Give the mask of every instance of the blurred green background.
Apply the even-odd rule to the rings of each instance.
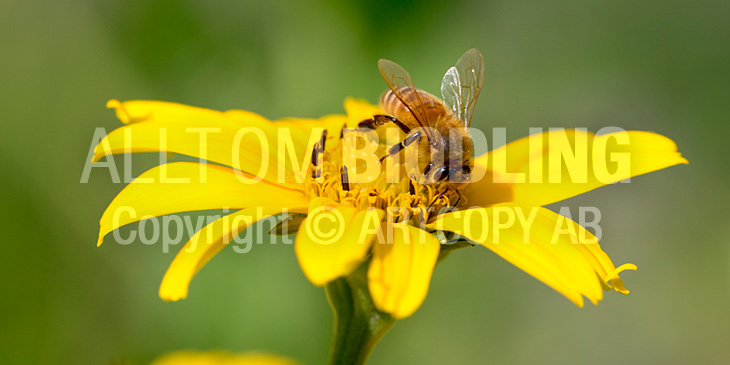
[[[594,131],[606,126],[655,131],[674,139],[691,164],[657,172],[571,199],[561,206],[597,205],[602,210],[603,246],[617,264],[633,262],[640,270],[623,275],[632,295],[609,293],[599,307],[578,308],[546,286],[480,247],[459,251],[437,268],[427,300],[414,316],[398,323],[371,356],[372,364],[496,363],[501,364],[730,363],[730,227],[727,141],[730,136],[730,2],[724,1],[403,1],[209,1],[35,1],[1,0],[0,116],[1,272],[0,363],[106,364],[113,360],[143,365],[161,353],[182,349],[270,350],[314,365],[325,362],[333,323],[323,290],[308,283],[299,268],[291,245],[261,245],[244,255],[225,250],[193,280],[189,299],[175,303],[163,303],[156,294],[161,279],[175,252],[163,254],[159,245],[119,245],[110,238],[98,249],[95,245],[99,219],[104,208],[123,187],[100,170],[92,172],[89,184],[78,183],[96,126],[109,130],[121,125],[104,105],[109,98],[166,100],[223,110],[234,108],[252,110],[271,118],[290,116],[311,117],[341,112],[344,96],[364,97],[374,102],[385,87],[376,68],[377,58],[392,58],[409,70],[418,86],[436,93],[443,74],[467,48],[478,47],[486,57],[485,87],[476,111],[474,127],[507,127],[510,140],[526,135],[529,127],[586,127]],[[135,172],[154,165],[155,156],[134,156]]]

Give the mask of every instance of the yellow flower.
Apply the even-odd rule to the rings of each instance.
[[[393,183],[380,175],[365,183],[343,181],[341,128],[355,128],[357,123],[383,111],[365,101],[346,99],[346,115],[334,115],[316,119],[285,119],[273,122],[251,112],[236,110],[221,112],[159,101],[109,101],[108,106],[116,109],[117,117],[126,125],[109,133],[96,147],[94,161],[111,154],[162,151],[196,157],[213,163],[176,162],[162,165],[145,172],[118,194],[101,217],[99,240],[117,228],[146,218],[181,212],[229,208],[239,210],[213,222],[199,230],[178,253],[163,278],[159,293],[163,300],[178,300],[187,297],[189,284],[196,273],[235,236],[256,221],[285,212],[307,214],[298,229],[294,248],[303,272],[314,285],[325,285],[367,263],[367,285],[375,307],[397,319],[409,316],[423,303],[439,254],[449,252],[447,238],[431,234],[435,231],[451,232],[486,247],[570,299],[575,305],[582,306],[584,296],[596,305],[606,290],[615,289],[621,293],[628,293],[618,274],[624,269],[637,269],[631,263],[616,268],[590,232],[574,221],[541,207],[626,178],[687,162],[670,139],[654,133],[635,131],[598,136],[582,131],[550,132],[524,138],[475,158],[474,173],[485,177],[467,185],[438,187],[413,183],[408,177]],[[293,155],[298,164],[309,164],[321,130],[327,131],[321,161],[303,170],[288,161]],[[625,156],[630,167],[608,174],[616,156]],[[500,229],[500,215],[530,221]],[[548,167],[556,157],[568,166],[556,176]],[[563,158],[573,151],[586,151],[586,158]],[[188,183],[165,183],[178,178],[189,178]],[[455,207],[467,209],[442,213],[442,208]],[[287,143],[284,149],[271,147],[268,143]],[[135,214],[118,214],[120,209],[132,208]],[[595,146],[603,146],[605,154],[594,153]],[[378,157],[383,155],[385,144],[377,146]],[[387,208],[403,208],[394,213]]]
[[[251,353],[235,354],[221,351],[213,352],[187,351],[179,351],[161,356],[153,361],[151,365],[296,365],[294,361],[280,356],[262,353]]]

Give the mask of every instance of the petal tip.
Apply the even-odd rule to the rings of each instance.
[[[585,303],[582,296],[581,295],[578,299],[569,298],[574,304],[580,308],[583,308]]]
[[[328,283],[336,278],[323,277],[322,275],[316,275],[310,272],[309,272],[302,270],[304,273],[307,279],[314,285],[319,287],[323,287],[324,286]]]
[[[619,273],[625,270],[629,270],[636,271],[638,266],[628,263],[618,267],[612,272],[606,276],[605,281],[607,283],[617,292],[625,295],[631,293],[624,285],[621,278],[620,279]]]
[[[160,297],[163,301],[168,302],[176,302],[182,299],[186,299],[186,297],[180,296],[167,296],[167,297],[160,295]]]
[[[123,103],[116,99],[110,99],[106,104],[107,109],[114,109],[117,117],[123,124],[128,124],[133,120],[129,114],[126,110]]]
[[[187,298],[187,288],[179,288],[179,290],[168,288],[163,284],[160,288],[158,294],[161,299],[166,302],[175,302]]]
[[[121,102],[119,100],[115,99],[110,99],[106,104],[106,108],[111,109],[116,109],[121,106]]]

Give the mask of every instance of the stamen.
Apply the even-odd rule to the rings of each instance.
[[[324,157],[323,155],[328,131],[325,129],[322,133],[320,141],[313,146],[312,159],[311,163],[315,168],[312,174],[312,178],[317,179],[322,176],[322,171],[320,161],[320,157]]]
[[[346,166],[342,166],[341,173],[341,185],[343,190],[348,191],[350,190],[349,178],[347,168]]]

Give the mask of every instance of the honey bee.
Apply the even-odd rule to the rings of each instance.
[[[474,165],[473,155],[474,145],[468,130],[476,102],[482,88],[484,67],[483,57],[477,49],[470,49],[464,53],[453,67],[449,68],[442,80],[441,89],[443,100],[425,91],[415,88],[408,72],[396,63],[389,60],[380,59],[378,63],[380,72],[389,88],[380,98],[379,105],[388,115],[377,115],[360,123],[358,127],[373,129],[389,123],[394,123],[407,135],[401,142],[390,147],[386,155],[381,158],[381,164],[386,158],[396,155],[410,145],[415,144],[417,148],[418,168],[429,183],[440,183],[446,181],[458,184],[468,182]]]

